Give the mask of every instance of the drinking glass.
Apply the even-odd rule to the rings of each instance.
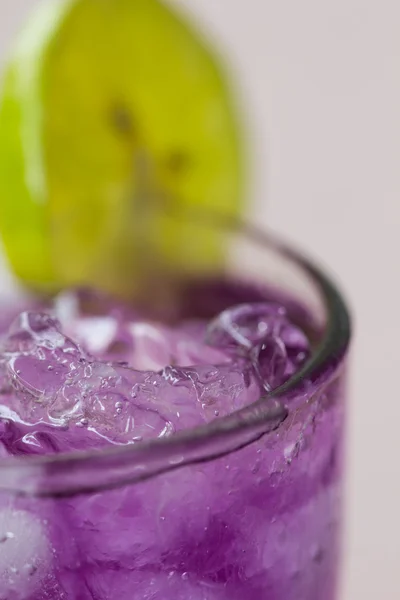
[[[3,457],[0,463],[0,600],[244,600],[334,600],[340,550],[343,444],[347,359],[350,332],[348,311],[342,297],[325,273],[286,244],[252,227],[232,224],[220,228],[228,254],[223,267],[211,274],[197,273],[181,287],[176,302],[182,315],[210,318],[230,305],[268,299],[284,305],[291,320],[306,332],[312,347],[311,357],[285,384],[261,396],[254,403],[204,425],[180,431],[173,436],[100,450],[31,457]],[[198,221],[199,236],[193,234],[192,243],[204,239],[203,227]]]

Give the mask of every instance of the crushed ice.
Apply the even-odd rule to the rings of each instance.
[[[146,438],[167,436],[178,430],[210,421],[251,403],[263,393],[283,383],[309,355],[309,346],[306,335],[291,323],[282,307],[274,304],[260,303],[241,305],[224,311],[208,324],[192,321],[173,328],[145,321],[133,313],[129,314],[112,305],[102,306],[100,311],[94,311],[90,303],[86,310],[82,310],[82,299],[70,292],[58,298],[51,312],[23,312],[11,325],[0,344],[0,439],[9,446],[9,451],[20,452],[24,444],[30,451],[45,452],[113,443],[118,444],[134,443]],[[14,421],[26,427],[25,436],[13,436]],[[60,435],[49,438],[57,430],[63,431],[64,441],[60,442]]]

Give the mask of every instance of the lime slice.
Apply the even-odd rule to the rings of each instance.
[[[242,178],[241,144],[231,93],[213,54],[201,37],[160,0],[70,0],[43,4],[21,36],[6,72],[0,106],[0,225],[7,255],[16,274],[27,284],[41,290],[82,283],[100,286],[112,292],[129,293],[140,283],[140,278],[156,264],[158,269],[193,270],[207,269],[222,259],[222,239],[215,231],[202,232],[201,243],[193,244],[194,224],[170,217],[191,208],[235,215],[240,209]]]

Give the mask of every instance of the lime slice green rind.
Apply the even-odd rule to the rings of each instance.
[[[148,261],[177,270],[203,270],[219,263],[223,258],[222,240],[215,232],[202,233],[201,243],[194,244],[195,227],[170,218],[168,214],[183,212],[188,207],[236,215],[241,209],[243,174],[242,146],[232,94],[212,53],[201,37],[167,6],[158,0],[70,0],[43,6],[22,36],[5,78],[0,108],[0,226],[9,259],[17,275],[30,285],[46,288],[81,283],[97,285],[119,293],[137,284]]]
[[[17,276],[26,282],[39,282],[44,286],[51,285],[54,277],[45,218],[46,203],[45,182],[41,158],[41,141],[42,105],[40,95],[40,67],[46,47],[46,41],[53,34],[56,22],[62,18],[66,6],[47,1],[40,6],[18,39],[11,59],[3,78],[0,105],[0,227],[8,258]]]

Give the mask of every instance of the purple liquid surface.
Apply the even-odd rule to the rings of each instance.
[[[276,430],[240,450],[207,463],[188,466],[141,483],[112,490],[65,498],[16,497],[6,493],[0,495],[0,600],[114,600],[329,600],[333,600],[337,566],[343,397],[341,376],[337,374],[321,390],[307,382],[287,400],[288,417]],[[176,324],[159,324],[127,308],[89,294],[65,293],[43,311],[23,311],[3,333],[0,352],[0,450],[2,456],[27,456],[103,448],[112,445],[140,444],[143,440],[173,436],[175,432],[210,422],[248,405],[286,381],[311,355],[310,321],[306,314],[244,287],[229,286],[207,297],[211,305],[188,302],[192,309]]]

